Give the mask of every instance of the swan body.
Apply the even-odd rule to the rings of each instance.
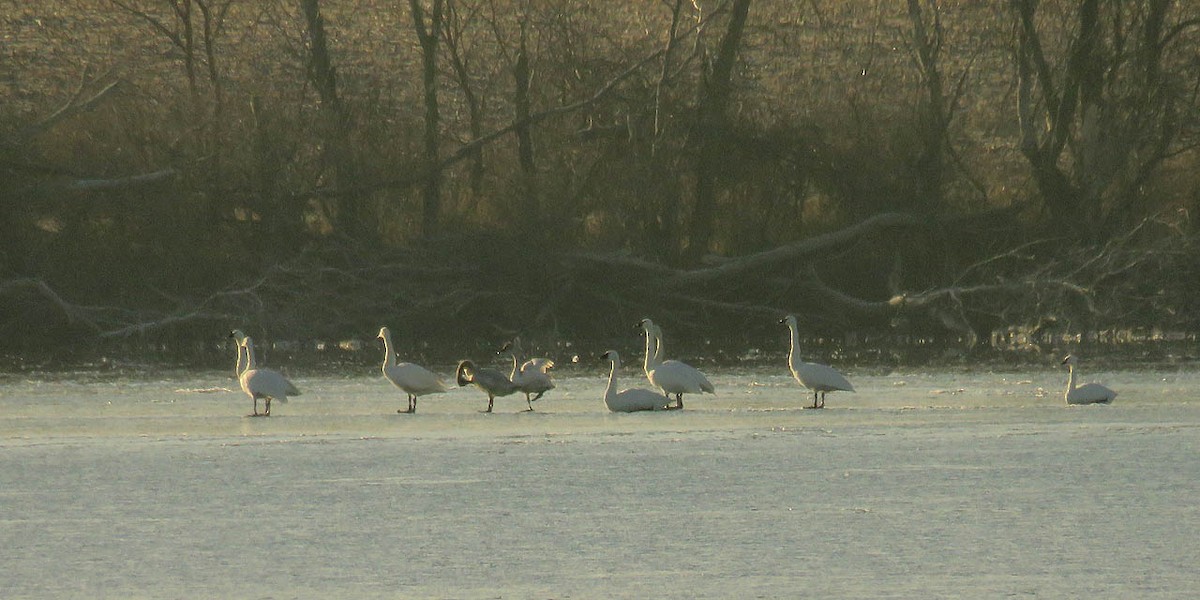
[[[824,408],[825,393],[832,391],[842,391],[855,392],[854,388],[847,379],[836,370],[829,366],[823,364],[804,362],[800,357],[798,328],[796,319],[793,315],[789,315],[778,322],[786,323],[789,328],[791,337],[791,346],[788,357],[788,366],[794,378],[803,386],[814,393],[814,401],[811,408]],[[818,403],[818,393],[821,398]]]
[[[607,360],[612,363],[609,381],[604,396],[604,401],[609,410],[613,412],[631,412],[657,410],[664,410],[669,408],[669,398],[649,389],[633,388],[617,391],[617,372],[620,367],[620,361],[619,354],[613,349],[600,356],[602,360]]]
[[[701,371],[685,363],[675,360],[661,360],[661,329],[649,319],[643,319],[639,324],[646,336],[646,355],[644,368],[651,384],[664,392],[668,397],[673,394],[676,400],[676,409],[683,409],[682,396],[686,393],[715,393],[715,387]]]
[[[509,379],[517,386],[519,391],[525,394],[529,411],[533,410],[531,402],[540,399],[545,392],[555,388],[555,384],[548,374],[549,370],[554,368],[555,364],[553,360],[546,358],[531,358],[518,366],[521,346],[519,338],[515,338],[506,344],[498,351],[498,355],[507,352],[511,355],[513,366]]]
[[[407,394],[408,398],[408,408],[404,411],[399,410],[396,412],[415,413],[417,401],[419,396],[446,392],[446,386],[436,374],[417,364],[405,362],[398,362],[393,347],[390,331],[388,327],[382,327],[379,332],[377,338],[383,340],[385,348],[384,362],[381,368],[384,377]]]
[[[254,402],[252,416],[270,416],[272,398],[286,403],[289,396],[297,396],[301,393],[290,381],[277,371],[267,368],[258,368],[255,361],[253,341],[249,336],[242,338],[241,346],[244,350],[245,358],[245,369],[239,374],[239,379],[242,390],[251,397]],[[258,398],[265,398],[265,411],[260,415],[257,409]]]
[[[517,385],[513,383],[509,377],[494,369],[484,368],[478,368],[471,360],[462,360],[456,371],[456,382],[461,387],[472,383],[488,394],[488,406],[485,412],[492,413],[495,397],[500,397],[510,395],[518,390]]]
[[[1074,368],[1077,359],[1072,355],[1068,355],[1063,359],[1062,364],[1067,365],[1069,370],[1069,374],[1065,400],[1068,405],[1101,404],[1110,404],[1118,394],[1109,388],[1098,383],[1091,383],[1076,387],[1076,374]]]

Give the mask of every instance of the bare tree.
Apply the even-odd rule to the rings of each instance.
[[[1072,35],[1057,61],[1039,26],[1039,0],[1012,0],[1017,23],[1018,115],[1021,128],[1020,148],[1028,162],[1044,204],[1054,220],[1082,240],[1099,241],[1114,234],[1135,216],[1144,185],[1175,150],[1182,131],[1181,116],[1196,109],[1195,95],[1186,96],[1200,81],[1200,74],[1193,66],[1169,59],[1182,48],[1184,32],[1200,23],[1194,14],[1178,16],[1179,11],[1196,11],[1192,4],[1175,10],[1171,0],[1151,0],[1134,3],[1104,3],[1097,0],[1080,0],[1071,25]],[[1172,15],[1177,18],[1175,26],[1167,24]]]

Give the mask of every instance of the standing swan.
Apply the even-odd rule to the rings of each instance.
[[[289,381],[277,371],[266,368],[257,368],[252,339],[247,336],[242,339],[241,345],[244,349],[246,362],[245,370],[239,376],[241,387],[253,400],[254,404],[252,416],[271,416],[271,399],[277,399],[286,404],[289,396],[297,396],[302,393]],[[265,398],[265,412],[260,415],[257,410],[257,402],[259,398]]]
[[[385,326],[380,329],[377,338],[383,340],[385,349],[384,361],[381,369],[384,376],[397,387],[405,391],[408,397],[408,410],[397,410],[398,413],[415,413],[418,396],[446,392],[446,386],[437,375],[423,367],[412,363],[397,363],[389,328]]]
[[[460,387],[470,384],[474,384],[489,395],[488,406],[484,412],[491,413],[493,409],[494,398],[500,396],[507,396],[517,391],[518,387],[506,376],[502,373],[493,369],[484,368],[479,370],[471,360],[462,360],[459,365],[456,372],[456,382]]]
[[[814,393],[814,402],[812,408],[824,408],[824,400],[826,392],[833,391],[855,391],[851,384],[837,370],[825,365],[805,362],[799,358],[799,341],[797,321],[793,315],[789,315],[779,321],[779,323],[786,323],[789,328],[791,336],[791,346],[788,357],[788,366],[794,378],[802,385]],[[818,392],[821,396],[818,404]]]
[[[1065,396],[1066,404],[1071,405],[1096,404],[1109,404],[1115,399],[1117,393],[1103,385],[1095,383],[1091,383],[1076,387],[1076,374],[1074,368],[1077,359],[1072,355],[1066,355],[1061,364],[1067,365],[1069,369],[1069,376]]]
[[[533,410],[531,402],[540,399],[545,392],[554,389],[555,385],[547,372],[555,366],[554,361],[547,358],[531,358],[518,366],[521,349],[519,338],[514,338],[511,342],[507,342],[497,353],[502,354],[506,352],[510,354],[513,363],[513,367],[509,378],[526,396],[529,411]],[[536,394],[531,400],[530,394]]]
[[[646,334],[646,353],[644,369],[651,384],[661,389],[667,397],[674,393],[676,401],[675,409],[683,409],[682,397],[684,393],[715,393],[715,387],[700,370],[677,360],[661,360],[658,349],[661,344],[660,338],[661,330],[649,319],[642,319],[638,325]]]
[[[609,381],[604,396],[604,401],[609,410],[613,412],[630,412],[654,410],[664,410],[669,408],[669,398],[647,389],[637,388],[628,389],[617,392],[617,372],[620,367],[620,359],[618,353],[614,350],[609,350],[599,358],[612,362]]]

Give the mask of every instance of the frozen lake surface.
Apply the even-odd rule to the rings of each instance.
[[[1092,372],[1084,366],[1082,381],[1102,381],[1121,394],[1112,406],[1066,407],[1064,371],[847,373],[860,393],[830,395],[824,411],[805,410],[802,390],[785,374],[730,369],[709,371],[720,395],[687,400],[684,412],[608,414],[600,400],[606,373],[561,373],[557,387],[528,414],[518,397],[497,398],[495,415],[480,414],[487,397],[470,388],[421,399],[417,415],[396,415],[405,397],[378,376],[293,378],[305,395],[273,408],[273,418],[245,418],[251,404],[226,372],[173,372],[154,377],[83,374],[0,374],[0,598],[784,598],[807,597],[902,598],[985,597],[1194,598],[1200,588],[1200,377],[1192,366],[1155,370]],[[639,371],[627,368],[624,385],[645,385]]]

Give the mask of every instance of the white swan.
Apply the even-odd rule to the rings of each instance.
[[[545,392],[555,388],[555,385],[547,372],[555,366],[554,360],[546,358],[531,358],[518,366],[521,347],[519,338],[514,338],[511,342],[507,342],[498,352],[498,354],[509,353],[513,363],[512,371],[509,378],[526,396],[529,411],[533,410],[531,402],[540,399]],[[537,394],[531,398],[530,394]]]
[[[677,409],[683,409],[682,397],[684,393],[715,393],[715,387],[701,371],[680,361],[674,360],[661,360],[658,351],[661,344],[661,330],[649,319],[642,319],[639,324],[646,336],[646,355],[644,368],[651,384],[662,390],[666,396],[675,395]]]
[[[478,368],[471,360],[462,360],[456,371],[456,382],[460,387],[470,384],[474,384],[488,394],[488,406],[485,412],[491,413],[493,409],[494,398],[510,395],[519,389],[509,378],[499,371],[486,368]]]
[[[1071,405],[1094,404],[1110,404],[1118,394],[1102,384],[1091,383],[1076,387],[1076,374],[1074,368],[1077,359],[1072,355],[1067,355],[1061,363],[1069,367],[1069,376],[1065,396],[1066,404]]]
[[[446,392],[446,386],[437,375],[420,365],[404,362],[398,363],[393,347],[390,330],[385,326],[380,329],[377,338],[383,340],[385,349],[384,361],[381,369],[384,377],[407,394],[408,398],[408,410],[397,410],[398,413],[416,413],[417,398],[422,395],[441,393]]]
[[[604,401],[609,410],[613,412],[630,412],[654,410],[664,410],[669,408],[669,398],[651,390],[639,388],[631,388],[617,392],[617,372],[620,367],[620,359],[618,353],[614,350],[609,350],[599,358],[611,361],[611,370],[608,384],[604,396]]]
[[[252,416],[271,416],[271,399],[276,399],[286,403],[289,396],[297,396],[302,393],[289,381],[277,371],[266,368],[257,368],[255,359],[253,342],[251,338],[247,336],[242,339],[241,345],[244,349],[246,362],[245,370],[239,376],[241,387],[252,399],[254,403]],[[257,410],[257,402],[259,398],[265,398],[265,412],[260,415]]]
[[[814,402],[812,408],[824,408],[824,401],[826,392],[833,391],[844,391],[855,392],[853,386],[837,371],[831,367],[821,364],[804,362],[799,356],[800,351],[797,321],[793,315],[789,315],[778,322],[786,323],[789,328],[791,336],[791,346],[788,357],[788,366],[794,378],[802,385],[814,393]],[[818,393],[821,397],[818,404]]]

